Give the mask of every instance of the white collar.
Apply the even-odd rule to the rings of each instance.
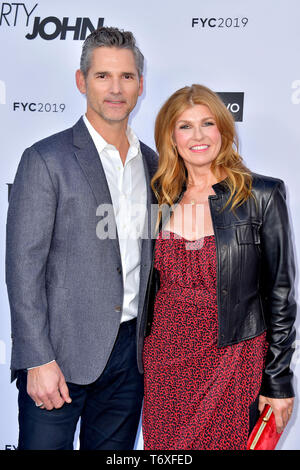
[[[95,144],[99,154],[105,149],[110,150],[117,150],[113,145],[107,143],[103,137],[98,133],[89,121],[85,115],[83,115],[83,120]],[[140,147],[140,143],[138,138],[133,131],[129,125],[127,127],[126,134],[130,146],[128,152],[126,160],[127,162],[136,156],[141,156]]]

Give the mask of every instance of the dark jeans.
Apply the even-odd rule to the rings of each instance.
[[[135,340],[136,328],[136,321],[132,320],[121,324],[119,332],[114,348],[104,371],[94,383],[87,385],[80,385],[68,383],[72,403],[64,404],[62,408],[49,411],[38,408],[27,393],[27,371],[19,371],[18,375],[17,384],[19,391],[19,450],[53,450],[72,449],[76,426],[81,416],[80,437],[80,449],[115,450],[126,450],[133,449],[140,416],[143,394],[143,377],[138,371],[136,361],[136,344]]]

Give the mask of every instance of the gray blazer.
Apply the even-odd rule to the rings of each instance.
[[[96,226],[100,219],[95,213],[99,204],[112,204],[111,198],[104,171],[96,148],[81,117],[74,127],[40,141],[25,151],[21,159],[10,195],[7,223],[6,280],[11,312],[12,336],[12,352],[11,367],[13,381],[16,370],[43,364],[56,359],[67,381],[79,384],[87,384],[97,379],[104,369],[114,344],[120,324],[123,288],[120,253],[118,239],[99,239],[96,234]],[[151,238],[145,238],[142,242],[139,306],[137,324],[137,348],[141,372],[141,352],[145,329],[143,307],[152,254]],[[150,181],[157,167],[157,155],[142,142],[141,147],[148,190],[148,223],[150,224],[150,204],[156,203],[150,187]]]

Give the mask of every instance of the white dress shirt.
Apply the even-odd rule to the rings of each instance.
[[[118,235],[121,256],[124,292],[122,311],[121,322],[130,320],[137,316],[138,310],[141,254],[141,234],[144,226],[147,207],[147,192],[146,181],[143,162],[139,141],[129,126],[127,129],[127,137],[130,146],[126,157],[125,164],[123,165],[119,152],[113,145],[108,144],[89,122],[85,115],[83,119],[98,151],[107,181],[113,205],[114,212]]]

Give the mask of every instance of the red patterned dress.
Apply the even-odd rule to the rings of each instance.
[[[245,449],[249,430],[249,406],[255,399],[259,392],[267,345],[265,334],[233,345],[217,348],[218,319],[217,314],[216,283],[216,255],[214,235],[195,241],[189,241],[178,235],[168,231],[162,231],[158,237],[155,250],[155,267],[160,273],[160,288],[155,299],[154,318],[151,333],[145,340],[144,354],[145,388],[143,415],[143,427],[144,449],[149,450],[241,450]]]

